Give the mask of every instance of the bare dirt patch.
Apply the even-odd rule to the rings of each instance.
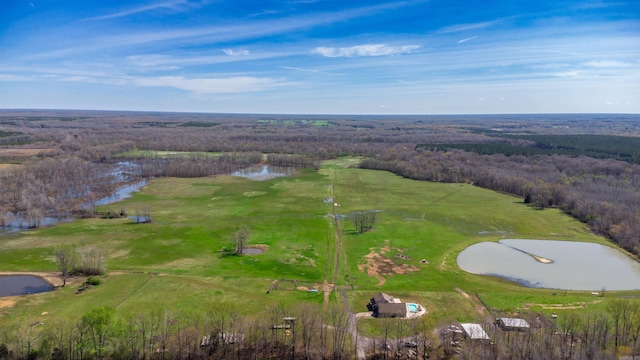
[[[415,271],[419,271],[419,268],[413,265],[407,264],[398,264],[393,261],[395,260],[382,256],[393,252],[400,253],[404,251],[387,245],[377,250],[374,248],[370,248],[370,253],[364,256],[365,264],[359,264],[358,269],[363,272],[366,271],[367,275],[374,277],[378,280],[377,287],[382,286],[386,281],[386,277],[398,274],[404,274]],[[401,255],[397,254],[393,256],[406,260],[410,258],[405,255]]]
[[[0,299],[0,309],[13,307],[15,305],[16,301],[17,300],[9,299]]]

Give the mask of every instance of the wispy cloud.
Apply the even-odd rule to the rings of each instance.
[[[282,86],[286,84],[283,80],[270,78],[247,77],[243,76],[223,78],[195,78],[191,79],[180,76],[165,76],[167,77],[141,78],[135,80],[136,84],[142,86],[171,87],[189,91],[196,93],[209,94],[239,93],[260,91],[279,86]]]
[[[239,50],[227,49],[223,49],[223,52],[228,55],[231,56],[244,56],[249,55],[250,52],[247,50]]]
[[[461,32],[469,30],[475,30],[484,28],[492,26],[498,23],[501,20],[495,20],[491,21],[481,22],[476,23],[458,24],[445,27],[440,29],[435,32],[441,34],[445,34],[452,33]]]
[[[183,11],[186,9],[191,9],[199,7],[200,5],[194,3],[190,3],[188,0],[168,0],[170,1],[165,1],[137,7],[101,16],[91,18],[86,20],[102,20],[106,19],[119,18],[146,12],[161,10]]]
[[[613,60],[605,60],[603,61],[591,61],[584,63],[585,66],[599,68],[622,68],[631,67],[634,65],[630,63]]]
[[[478,38],[480,36],[475,36],[471,37],[459,40],[457,43],[459,44],[464,43],[468,41],[470,41]]]
[[[397,55],[410,53],[420,48],[422,46],[417,45],[391,46],[384,44],[366,44],[362,45],[358,45],[350,47],[343,47],[339,48],[329,47],[318,47],[312,50],[312,53],[321,55],[327,57],[351,57],[374,56]]]
[[[328,72],[321,71],[321,70],[304,68],[300,67],[288,66],[279,66],[279,68],[287,70],[292,70],[301,72],[318,73],[322,73],[326,74]]]

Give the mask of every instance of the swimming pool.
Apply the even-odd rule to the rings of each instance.
[[[412,303],[408,303],[407,306],[408,311],[414,313],[415,313],[419,312],[419,308],[417,304]]]

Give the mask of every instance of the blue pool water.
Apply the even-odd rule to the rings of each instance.
[[[418,310],[418,306],[417,304],[409,303],[408,302],[407,307],[409,311],[409,312],[416,313],[420,310]]]

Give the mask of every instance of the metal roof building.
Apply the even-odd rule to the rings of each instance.
[[[472,323],[461,323],[461,327],[462,327],[467,337],[473,340],[490,340],[490,338],[480,324]]]
[[[496,323],[502,330],[509,331],[515,330],[516,331],[528,331],[530,328],[530,326],[526,320],[518,318],[497,318]]]

